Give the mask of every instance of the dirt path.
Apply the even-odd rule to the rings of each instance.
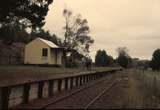
[[[121,76],[122,80],[122,81],[107,93],[103,95],[103,97],[96,102],[92,107],[89,108],[94,109],[111,109],[109,108],[116,109],[138,109],[145,108],[145,104],[144,100],[146,95],[145,94],[145,90],[143,89],[142,88],[143,85],[134,73],[133,71],[129,70],[126,71],[125,70]]]
[[[132,69],[124,71],[124,75],[121,77],[123,78],[122,82],[118,88],[117,86],[117,91],[121,91],[122,92],[117,95],[121,95],[119,96],[123,97],[120,102],[122,106],[120,108],[142,109],[152,108],[156,108],[156,107],[152,98],[151,97],[152,95],[146,86],[145,84],[144,86],[143,80],[139,74],[137,74],[135,70]],[[115,101],[117,100],[112,100]]]
[[[143,86],[141,82],[137,78],[134,74],[133,71],[129,70],[127,72],[128,76],[127,74],[128,78],[128,88],[126,88],[126,94],[125,96],[127,100],[128,104],[127,108],[144,108],[144,103],[145,103],[144,101],[145,97],[144,90],[140,87]]]

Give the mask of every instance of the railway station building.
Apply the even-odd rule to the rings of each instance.
[[[64,49],[59,47],[59,46],[56,45],[52,42],[41,38],[36,38],[25,46],[25,47],[24,64],[37,65],[46,65],[53,66],[51,65],[56,66],[64,66]]]

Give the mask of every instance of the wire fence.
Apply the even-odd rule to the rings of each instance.
[[[10,64],[8,65],[13,64],[14,65],[19,64],[23,64],[24,58],[23,57],[15,56],[0,56],[0,65],[6,65]]]

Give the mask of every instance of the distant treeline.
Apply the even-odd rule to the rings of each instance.
[[[150,68],[155,71],[159,71],[160,69],[160,49],[156,49],[153,54],[151,60],[141,60],[138,58],[132,58],[128,53],[129,50],[125,47],[120,47],[116,50],[118,53],[118,57],[115,59],[113,59],[113,57],[107,54],[108,53],[104,50],[98,50],[95,57],[95,62],[96,66],[109,66],[118,65],[124,68],[137,68],[141,69],[146,70],[149,68]]]
[[[95,62],[96,66],[101,66],[105,67],[106,66],[110,66],[114,64],[114,60],[113,57],[108,55],[105,50],[98,50],[95,57]]]

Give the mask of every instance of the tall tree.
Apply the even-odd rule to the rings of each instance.
[[[30,37],[31,39],[29,40],[32,40],[38,37],[51,41],[57,45],[59,46],[63,46],[62,45],[61,39],[56,36],[58,35],[52,34],[48,31],[46,31],[42,29],[41,28],[39,32],[31,32]]]
[[[119,64],[121,66],[125,68],[127,68],[131,62],[131,58],[128,53],[129,50],[125,47],[119,47],[116,51],[118,52],[118,56],[117,61]]]
[[[10,45],[14,42],[22,42],[26,43],[28,41],[28,37],[29,35],[25,29],[25,27],[18,25],[20,24],[15,22],[14,24],[4,25],[4,26],[0,28],[0,40],[2,40],[4,44]]]
[[[63,14],[63,15],[65,19],[65,26],[64,28],[65,32],[63,45],[66,49],[71,50],[75,50],[80,53],[83,54],[87,54],[89,53],[89,49],[90,45],[94,43],[94,41],[89,34],[90,32],[90,28],[89,28],[87,19],[83,19],[81,16],[81,15],[74,16],[72,15],[72,11],[71,11],[68,9],[64,9]]]
[[[98,66],[108,66],[112,64],[113,64],[113,57],[112,57],[108,55],[107,54],[105,50],[98,50],[95,57],[95,64]]]
[[[153,70],[160,70],[160,49],[156,49],[158,50],[155,50],[152,56],[152,61],[151,59],[150,65]]]
[[[16,22],[20,22],[18,23],[24,25],[27,27],[33,27],[31,28],[36,29],[38,27],[42,27],[45,23],[45,16],[46,16],[49,9],[49,5],[54,1],[52,0],[1,0],[0,3],[0,22],[1,26],[12,23]]]
[[[49,9],[49,5],[54,1],[52,0],[1,0],[0,3],[0,34],[1,38],[0,39],[4,40],[4,43],[8,45],[8,44],[12,44],[12,42],[17,41],[28,41],[28,39],[26,38],[24,38],[24,36],[27,36],[26,28],[30,28],[32,31],[36,31],[40,29],[45,23],[45,16],[46,16]],[[23,35],[21,38],[18,36]]]
[[[98,50],[95,57],[95,63],[97,66],[101,66],[102,64],[102,58],[103,60],[101,50]]]

